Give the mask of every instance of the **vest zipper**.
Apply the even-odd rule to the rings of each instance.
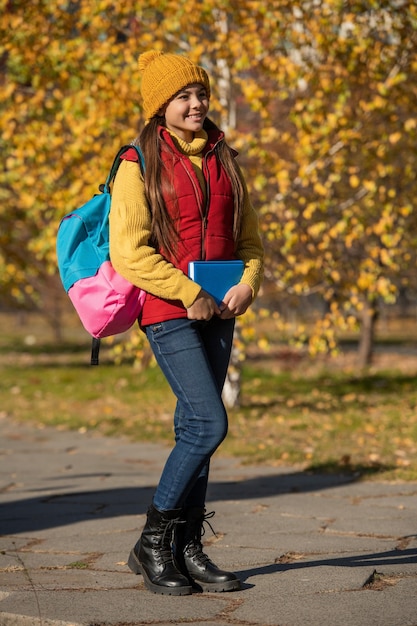
[[[207,166],[207,157],[215,150],[211,149],[204,156],[202,160],[202,168],[203,176],[206,182],[206,193],[205,210],[203,214],[202,235],[202,260],[205,260],[206,255],[205,246],[208,217],[210,201],[210,172]]]
[[[202,163],[202,169],[203,175],[206,181],[206,196],[205,207],[199,200],[198,190],[194,181],[183,160],[181,158],[181,162],[193,186],[198,204],[200,214],[202,222],[201,251],[201,260],[205,260],[206,256],[205,245],[210,199],[210,173],[207,164],[208,156],[212,154],[216,145],[203,156]]]
[[[199,197],[198,188],[191,174],[185,164],[183,160],[181,160],[182,165],[184,168],[192,184],[197,202],[202,224],[201,243],[201,260],[205,260],[205,238],[207,226],[208,210],[208,196],[209,194],[208,185],[206,185],[206,193],[207,199],[205,205],[201,202]]]

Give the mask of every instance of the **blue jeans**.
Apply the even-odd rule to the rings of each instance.
[[[184,319],[176,319],[150,325],[144,329],[158,363],[177,399],[177,403],[174,417],[175,445],[166,462],[153,501],[157,509],[164,511],[184,507],[204,507],[208,480],[210,458],[226,436],[228,427],[227,415],[221,396],[229,362],[233,339],[234,319],[222,320],[214,316],[209,322]]]

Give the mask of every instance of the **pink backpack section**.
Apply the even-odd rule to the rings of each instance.
[[[78,313],[84,327],[93,337],[100,338],[125,332],[131,328],[138,318],[141,312],[146,295],[144,291],[137,288],[115,271],[110,261],[104,261],[94,276],[81,279],[74,283],[67,293]]]

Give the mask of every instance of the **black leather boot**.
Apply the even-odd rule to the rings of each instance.
[[[191,508],[183,510],[183,517],[186,523],[177,525],[174,536],[174,552],[177,565],[183,574],[187,575],[194,589],[199,591],[220,592],[232,591],[241,589],[240,582],[234,573],[220,570],[203,551],[201,538],[204,533],[203,522],[207,522],[211,526],[207,520],[213,516],[215,512],[205,515],[205,508]]]
[[[147,514],[147,521],[140,538],[129,554],[128,565],[134,573],[143,575],[145,586],[154,593],[168,595],[188,595],[192,593],[192,588],[188,579],[179,570],[174,560],[172,549],[172,539],[175,526],[180,522],[180,510],[160,511],[151,505]]]

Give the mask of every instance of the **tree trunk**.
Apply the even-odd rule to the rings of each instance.
[[[237,323],[235,329],[235,339],[233,344],[229,366],[223,390],[222,396],[225,406],[229,408],[239,407],[240,403],[241,383],[241,371],[242,367],[241,348],[238,347],[242,345],[242,341],[236,341],[239,337],[239,323]]]
[[[227,135],[231,129],[236,129],[237,117],[236,99],[233,93],[233,86],[232,73],[228,61],[220,55],[217,59],[216,64],[217,83],[219,99],[221,106],[221,115],[220,126]],[[213,10],[213,17],[222,33],[227,36],[229,31],[229,20],[228,13],[222,9],[217,8]]]
[[[362,313],[359,344],[358,351],[358,364],[360,368],[368,367],[372,362],[374,343],[376,322],[378,317],[378,311],[375,303],[368,303],[367,301]]]

